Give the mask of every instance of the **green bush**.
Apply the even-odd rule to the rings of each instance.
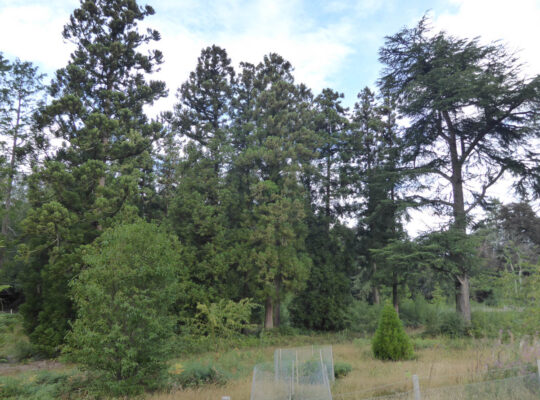
[[[14,346],[14,352],[13,357],[15,361],[21,361],[29,359],[35,356],[36,352],[34,347],[31,343],[27,341],[22,340],[16,342]]]
[[[362,301],[354,301],[351,305],[347,313],[347,328],[355,332],[361,332],[372,333],[376,330],[380,312],[382,307],[379,305],[370,305],[366,302]]]
[[[87,398],[84,387],[86,382],[76,370],[64,372],[48,371],[44,371],[36,373],[26,373],[15,376],[17,377],[5,376],[0,376],[0,398],[6,399],[45,400],[52,400],[73,398],[72,394],[76,392],[78,394],[77,398]]]
[[[336,362],[334,365],[334,375],[336,379],[338,379],[347,375],[352,371],[352,367],[350,364],[343,362]]]
[[[87,249],[84,258],[86,266],[72,285],[73,297],[77,310],[77,318],[67,339],[69,347],[65,350],[70,359],[81,364],[83,368],[92,372],[96,377],[96,390],[112,396],[139,394],[146,389],[157,389],[167,381],[166,361],[171,355],[170,346],[175,320],[170,314],[170,310],[180,289],[178,285],[181,263],[179,259],[180,249],[177,240],[163,232],[155,225],[142,222],[117,227],[103,233],[96,243]]]
[[[523,326],[522,320],[523,318],[522,313],[515,311],[500,311],[495,310],[491,311],[473,311],[472,313],[471,334],[477,338],[497,338],[501,330],[506,333],[510,330],[515,334],[520,334],[520,327]]]
[[[414,300],[408,299],[402,302],[399,311],[399,316],[405,326],[414,327],[424,326],[437,312],[437,306],[429,303],[421,296],[417,296]]]
[[[411,342],[404,330],[403,326],[395,310],[391,304],[387,303],[382,310],[377,330],[372,342],[372,349],[375,357],[382,360],[407,360],[413,358],[414,354]]]
[[[208,384],[221,385],[225,384],[228,380],[228,376],[219,368],[210,364],[206,365],[199,363],[192,363],[183,368],[177,364],[170,372],[174,382],[183,388],[197,387]]]
[[[467,335],[467,330],[464,321],[461,316],[454,311],[444,311],[446,312],[441,312],[428,321],[425,332],[427,335],[434,336],[441,335],[453,338],[461,337]]]

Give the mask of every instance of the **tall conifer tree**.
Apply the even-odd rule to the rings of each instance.
[[[442,32],[434,34],[430,32],[427,19],[423,18],[414,28],[404,29],[392,36],[387,37],[384,47],[380,50],[380,60],[385,66],[380,83],[382,89],[398,99],[400,112],[412,121],[404,133],[405,158],[413,168],[414,181],[418,183],[416,199],[423,204],[437,207],[451,216],[451,237],[463,236],[459,241],[466,241],[467,228],[471,220],[471,213],[476,207],[487,205],[487,191],[507,172],[519,177],[521,181],[538,182],[537,155],[527,149],[529,140],[538,134],[538,122],[540,114],[540,75],[530,79],[522,77],[516,58],[500,44],[481,45],[478,39],[460,39]],[[469,284],[471,266],[458,252],[451,255],[453,268],[447,272],[455,281],[457,310],[468,324],[471,319]]]
[[[160,134],[161,128],[158,123],[149,121],[142,109],[166,94],[164,82],[148,81],[146,75],[152,73],[162,61],[162,53],[156,50],[143,54],[140,48],[160,39],[158,31],[149,30],[143,35],[138,30],[137,23],[155,12],[150,6],[141,7],[133,0],[82,0],[79,8],[74,11],[63,31],[64,38],[74,43],[76,47],[67,66],[58,71],[49,91],[54,101],[39,114],[38,122],[41,129],[50,131],[64,143],[54,157],[46,161],[44,167],[35,169],[31,180],[30,199],[33,208],[25,222],[26,233],[30,241],[29,248],[23,248],[21,252],[27,259],[27,275],[25,293],[27,301],[22,310],[31,339],[47,352],[56,352],[62,343],[73,312],[69,297],[68,282],[76,275],[81,263],[81,246],[92,242],[103,229],[130,214],[139,212],[137,206],[144,202],[145,173],[152,170],[152,143]]]

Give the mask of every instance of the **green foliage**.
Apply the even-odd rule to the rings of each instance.
[[[399,316],[405,326],[414,327],[424,326],[426,322],[432,320],[437,311],[437,307],[428,303],[422,296],[417,296],[413,300],[409,299],[404,301],[400,304],[400,311]]]
[[[134,224],[124,225],[108,230],[91,246],[86,249],[84,257],[85,267],[71,286],[73,299],[77,308],[77,317],[67,338],[69,346],[65,351],[71,359],[79,363],[86,369],[96,373],[101,386],[106,393],[119,395],[140,393],[144,388],[155,389],[164,383],[166,367],[165,361],[170,357],[170,344],[175,320],[169,313],[178,291],[182,290],[177,282],[182,279],[181,249],[175,238],[168,235],[152,224],[140,222]]]
[[[352,370],[352,366],[350,364],[343,362],[336,362],[334,365],[334,375],[336,379],[338,379],[344,377],[349,374]]]
[[[522,312],[515,310],[504,311],[504,310],[493,309],[489,311],[472,311],[472,323],[470,331],[470,334],[477,338],[500,338],[501,332],[506,335],[508,331],[514,332],[512,334],[518,335],[524,331],[524,321],[525,317]]]
[[[161,52],[147,48],[159,38],[159,33],[150,29],[140,34],[137,24],[155,11],[150,6],[140,7],[134,0],[83,0],[71,16],[63,31],[63,37],[75,45],[75,49],[66,67],[58,70],[48,90],[52,100],[47,106],[40,109],[36,118],[36,128],[64,141],[65,145],[60,147],[43,162],[35,165],[29,180],[28,196],[32,209],[24,224],[24,234],[27,241],[20,249],[20,255],[25,267],[23,272],[25,304],[21,311],[25,318],[25,326],[33,342],[50,355],[57,355],[75,315],[69,293],[68,282],[76,278],[82,263],[81,247],[93,242],[106,227],[114,225],[126,215],[145,214],[146,200],[152,198],[153,186],[151,180],[153,142],[160,134],[161,124],[150,122],[143,111],[143,107],[164,96],[166,92],[164,83],[145,79],[162,61]]]
[[[370,305],[364,301],[355,300],[347,310],[347,328],[355,332],[373,333],[377,328],[382,306],[380,305]]]
[[[0,313],[0,362],[18,362],[26,360],[36,356],[40,355],[36,347],[29,342],[22,329],[22,319],[20,315],[16,314],[8,314]]]
[[[372,349],[375,357],[382,360],[390,360],[394,361],[411,359],[414,355],[412,345],[395,310],[391,304],[387,303],[383,308],[379,321],[379,324],[372,341]]]
[[[337,223],[329,231],[322,218],[315,218],[310,223],[309,231],[306,241],[307,250],[313,263],[305,289],[295,296],[290,307],[291,319],[295,326],[309,329],[331,331],[342,330],[347,326],[348,310],[352,301],[350,276],[354,273],[355,245],[355,238],[353,230]]]
[[[196,387],[209,384],[220,385],[224,385],[229,379],[226,373],[219,368],[215,366],[208,364],[207,365],[195,362],[196,363],[191,363],[183,367],[177,364],[172,367],[169,372],[172,378],[173,382],[183,388],[187,388]]]
[[[47,400],[82,398],[92,398],[86,397],[87,393],[86,387],[87,383],[77,370],[59,372],[55,371],[45,371],[34,373],[27,373],[19,375],[15,377],[7,376],[0,376],[0,398],[5,399]],[[77,393],[76,397],[74,397],[74,393]]]
[[[453,338],[463,337],[468,332],[461,316],[454,311],[449,310],[437,313],[430,318],[427,322],[425,333],[432,336],[441,335],[447,336]]]
[[[243,299],[237,303],[230,300],[222,299],[217,303],[212,303],[208,305],[198,303],[197,310],[193,323],[195,330],[198,334],[210,336],[215,341],[216,337],[225,338],[230,338],[241,333],[245,329],[253,329],[254,325],[250,323],[252,310],[259,306],[248,299]]]

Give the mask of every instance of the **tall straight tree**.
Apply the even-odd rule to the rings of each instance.
[[[295,296],[289,308],[292,321],[297,325],[319,330],[335,330],[344,329],[346,322],[346,311],[351,300],[351,276],[353,272],[356,251],[354,230],[342,225],[339,221],[346,211],[343,206],[346,194],[343,176],[343,155],[347,150],[347,134],[350,126],[346,110],[341,103],[343,95],[327,88],[314,99],[308,123],[314,131],[312,145],[316,151],[311,162],[303,168],[302,179],[308,198],[308,205],[306,209],[306,221],[308,229],[306,240],[306,248],[312,264],[306,287]]]
[[[385,66],[380,82],[381,89],[398,98],[400,112],[411,121],[404,134],[407,161],[413,166],[415,180],[419,185],[417,199],[425,204],[449,210],[452,217],[451,229],[464,236],[473,209],[486,204],[486,192],[507,172],[522,176],[530,175],[535,166],[527,162],[532,156],[527,147],[530,139],[538,133],[538,118],[540,114],[540,76],[528,79],[522,77],[516,57],[499,44],[481,45],[478,39],[459,39],[443,32],[432,34],[427,21],[425,17],[413,29],[406,28],[386,39],[384,47],[380,51],[380,60]],[[459,263],[459,254],[455,254],[454,264],[459,267],[449,272],[456,283],[456,308],[468,324],[471,318],[469,295],[469,265],[464,261]],[[425,196],[421,190],[431,187]]]
[[[254,119],[245,152],[244,161],[248,166],[253,180],[250,190],[250,200],[253,205],[249,224],[253,233],[250,240],[252,262],[257,267],[258,293],[265,301],[265,327],[269,329],[280,325],[280,304],[286,292],[293,292],[303,287],[307,278],[311,262],[305,250],[305,239],[306,235],[305,214],[306,195],[299,179],[303,167],[311,162],[314,153],[313,144],[313,132],[306,121],[310,106],[308,100],[310,95],[303,86],[294,84],[291,64],[276,54],[270,54],[255,68],[254,83],[256,94]]]
[[[29,62],[23,62],[17,59],[13,62],[0,85],[0,90],[3,94],[2,103],[0,110],[0,134],[5,138],[9,138],[8,151],[8,166],[4,185],[5,189],[4,207],[2,220],[1,233],[5,239],[12,235],[14,231],[10,223],[15,181],[17,180],[22,167],[31,155],[35,154],[36,148],[43,140],[35,136],[31,128],[33,115],[43,102],[44,87],[42,83],[43,75],[38,73],[38,68]],[[0,249],[0,270],[3,263],[3,253]]]
[[[49,130],[64,143],[53,158],[46,161],[44,167],[35,170],[30,183],[30,198],[33,208],[25,222],[26,231],[30,245],[20,251],[27,257],[26,303],[23,309],[26,329],[30,332],[30,338],[46,352],[56,352],[63,341],[73,312],[69,298],[68,282],[76,275],[81,263],[80,246],[92,242],[103,229],[128,215],[139,212],[137,207],[142,201],[146,172],[152,169],[152,142],[161,132],[160,124],[148,120],[143,111],[143,107],[166,95],[164,82],[147,80],[146,75],[152,73],[162,61],[162,53],[156,50],[142,53],[140,48],[160,39],[159,33],[151,29],[142,35],[137,28],[137,23],[155,12],[150,6],[141,7],[133,0],[82,0],[79,8],[74,11],[63,31],[64,38],[74,43],[76,47],[67,66],[58,71],[49,91],[54,100],[39,114],[38,123],[43,130]]]
[[[170,116],[171,128],[178,142],[184,144],[181,155],[176,165],[176,187],[169,206],[169,219],[180,239],[193,256],[188,264],[191,276],[191,283],[200,289],[191,298],[191,302],[183,306],[188,315],[196,311],[197,302],[207,302],[216,301],[220,297],[231,297],[230,288],[235,285],[228,278],[228,241],[226,212],[228,201],[228,189],[225,185],[225,176],[230,160],[230,107],[232,99],[235,73],[230,60],[225,50],[215,45],[203,49],[194,70],[190,74],[188,79],[179,89],[177,94],[178,102]],[[179,151],[176,147],[168,151]]]

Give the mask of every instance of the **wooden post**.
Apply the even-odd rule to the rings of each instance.
[[[334,360],[333,362],[333,349],[331,344],[330,346],[330,355],[331,365],[331,369],[330,373],[331,373],[330,379],[335,382]]]
[[[296,381],[297,385],[299,384],[299,380],[298,367],[298,351],[296,351]]]
[[[420,388],[419,384],[419,380],[417,375],[413,375],[412,380],[413,378],[413,385],[414,399],[417,400],[421,400]]]
[[[538,371],[537,371],[539,382],[540,384],[540,359],[537,359],[537,367]]]
[[[277,352],[279,351],[275,350],[274,357],[274,370],[275,380],[277,383],[278,379],[279,363]]]
[[[290,398],[291,400],[293,395],[294,396],[294,361],[291,361],[291,383],[290,394]]]

